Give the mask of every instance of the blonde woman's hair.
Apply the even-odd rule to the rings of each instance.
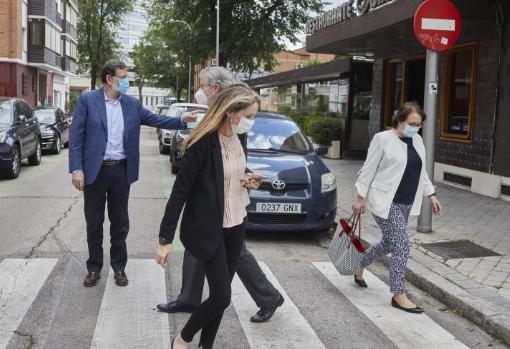
[[[235,83],[223,89],[220,93],[217,100],[211,108],[209,109],[204,118],[183,143],[183,149],[187,149],[203,137],[219,130],[227,119],[227,112],[235,113],[247,108],[255,103],[260,103],[260,96],[247,85],[243,83]]]

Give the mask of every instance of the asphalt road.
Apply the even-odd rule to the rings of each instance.
[[[114,285],[106,267],[99,285],[91,290],[82,286],[87,255],[82,195],[72,187],[67,169],[67,149],[59,155],[45,155],[39,167],[24,166],[17,180],[0,180],[0,349],[37,348],[64,349],[106,348],[168,348],[170,338],[181,329],[187,318],[187,314],[169,315],[154,312],[156,303],[174,299],[180,289],[182,254],[182,245],[178,244],[166,271],[154,264],[153,253],[157,243],[157,230],[175,177],[171,175],[168,157],[158,153],[155,129],[143,128],[142,132],[140,180],[131,188],[130,209],[131,226],[128,242],[130,260],[126,270],[131,284],[122,290]],[[215,348],[313,348],[507,348],[448,308],[410,285],[409,290],[414,298],[426,311],[426,315],[410,316],[389,306],[391,296],[386,285],[387,269],[376,263],[367,279],[369,290],[362,290],[354,286],[351,279],[332,273],[322,241],[326,238],[324,232],[306,233],[295,232],[287,234],[250,233],[247,238],[248,247],[263,264],[268,276],[280,287],[286,298],[285,304],[268,324],[252,325],[247,319],[258,310],[238,280],[234,281],[232,306],[226,311]],[[109,238],[105,233],[105,252],[109,250]],[[109,229],[105,221],[105,232]]]

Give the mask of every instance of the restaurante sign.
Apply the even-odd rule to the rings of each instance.
[[[306,34],[309,35],[332,25],[345,21],[354,17],[360,16],[377,9],[389,3],[394,2],[398,0],[348,0],[341,5],[314,18],[310,18],[306,25]]]

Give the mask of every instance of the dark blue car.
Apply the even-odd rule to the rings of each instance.
[[[30,165],[39,165],[41,161],[41,134],[38,119],[34,116],[32,108],[23,100],[16,98],[0,98],[0,176],[7,178],[16,178],[19,174],[22,160],[27,158]]]
[[[262,231],[317,231],[329,229],[334,224],[337,208],[337,198],[336,181],[334,176],[320,158],[327,149],[321,148],[315,150],[310,142],[293,120],[285,116],[261,112],[257,114],[256,122],[253,128],[248,134],[248,168],[252,171],[265,177],[260,188],[250,192],[251,203],[248,207],[248,229]]]

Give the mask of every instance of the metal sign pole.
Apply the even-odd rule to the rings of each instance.
[[[437,129],[437,115],[439,102],[438,95],[438,75],[439,53],[428,49],[426,57],[425,87],[424,106],[424,111],[427,116],[427,120],[424,125],[423,132],[423,136],[426,152],[426,169],[430,178],[433,182],[434,177],[435,147],[435,141]],[[422,207],[418,222],[417,231],[423,233],[432,232],[432,209],[428,198],[424,198]]]

